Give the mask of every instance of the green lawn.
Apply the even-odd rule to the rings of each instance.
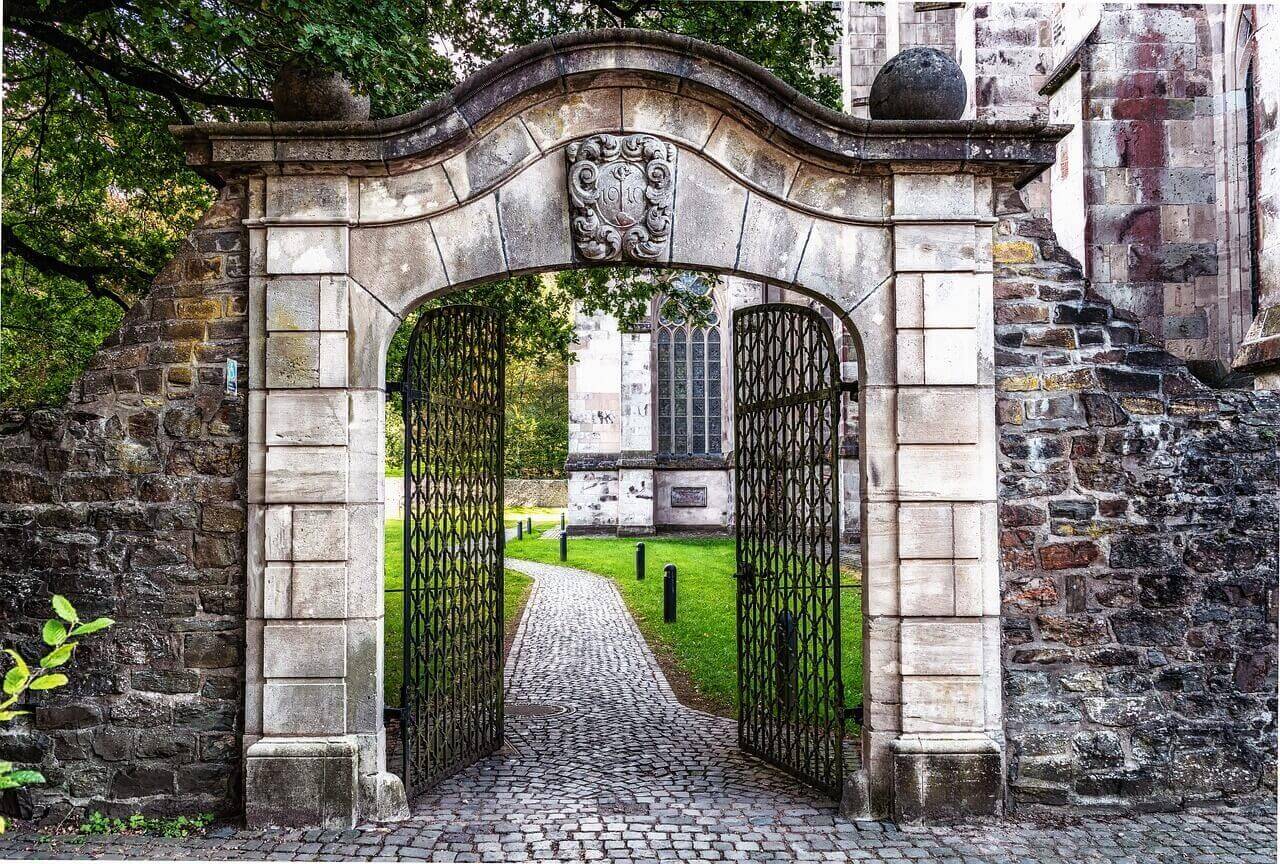
[[[528,516],[532,518],[535,532],[559,526],[562,508],[532,507],[507,507],[504,513],[504,522],[507,527],[514,528],[517,520],[524,521]]]
[[[566,564],[614,579],[649,643],[668,664],[674,663],[698,697],[698,704],[732,714],[737,692],[736,645],[735,562],[734,541],[727,539],[646,540],[647,573],[644,581],[636,581],[634,567],[635,540],[593,539],[571,537]],[[861,628],[860,589],[846,589],[841,596],[843,676],[849,703],[857,704],[861,697]],[[507,556],[540,562],[559,563],[557,540],[528,539],[507,542]],[[674,563],[678,570],[678,622],[668,625],[662,621],[662,574],[665,563]],[[847,583],[857,580],[852,572],[843,579]]]
[[[399,706],[403,667],[403,594],[397,589],[403,589],[403,519],[392,519],[387,522],[384,531],[385,553],[385,606],[384,644],[385,648],[384,695],[387,706]],[[504,601],[505,625],[509,627],[533,584],[532,579],[516,571],[506,570],[504,578]],[[535,526],[539,522],[535,516]]]

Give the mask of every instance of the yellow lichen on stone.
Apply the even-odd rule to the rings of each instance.
[[[993,258],[996,263],[1029,263],[1035,260],[1035,248],[1030,242],[1023,240],[1004,240],[993,243]]]

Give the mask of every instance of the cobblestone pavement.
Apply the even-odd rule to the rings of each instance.
[[[562,567],[509,560],[508,565],[538,579],[508,663],[508,742],[503,751],[443,783],[435,793],[416,801],[411,821],[344,831],[254,831],[224,827],[201,839],[96,838],[77,846],[62,840],[42,843],[30,832],[0,838],[0,857],[343,860],[384,858],[444,861],[530,860],[638,862],[675,860],[949,862],[953,864],[996,862],[1067,862],[1071,864],[1274,863],[1276,846],[1275,806],[1120,818],[1056,817],[1051,824],[1019,819],[959,826],[898,829],[890,823],[843,821],[828,802],[737,750],[734,722],[680,706],[613,586],[601,577]]]

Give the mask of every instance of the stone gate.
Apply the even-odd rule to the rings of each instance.
[[[249,183],[248,531],[245,753],[247,809],[251,822],[344,824],[384,813],[402,799],[398,778],[386,771],[382,714],[382,434],[386,347],[405,314],[427,299],[492,278],[621,261],[733,273],[795,288],[825,303],[856,336],[859,352],[865,583],[864,807],[903,814],[989,812],[998,807],[1003,778],[992,307],[993,183],[1028,181],[1049,164],[1062,129],[1037,122],[865,122],[828,112],[738,56],[681,38],[651,33],[599,32],[555,39],[516,51],[416,113],[367,123],[214,124],[176,130],[198,170]],[[632,166],[619,191],[646,194],[662,211],[610,235],[610,210],[590,207],[607,156]]]

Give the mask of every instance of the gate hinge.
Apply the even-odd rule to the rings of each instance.
[[[840,388],[843,393],[852,396],[856,396],[859,392],[859,381],[841,381]]]
[[[390,399],[394,395],[402,393],[402,382],[398,381],[386,381],[384,391],[387,399]]]

